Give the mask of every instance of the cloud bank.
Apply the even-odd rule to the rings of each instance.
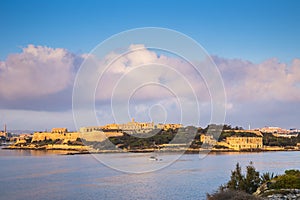
[[[73,84],[74,76],[76,72],[76,65],[79,60],[77,56],[69,52],[65,49],[59,48],[54,49],[52,48],[41,46],[28,45],[27,47],[23,48],[21,53],[17,54],[11,54],[4,62],[0,62],[0,95],[1,99],[7,99],[12,100],[18,98],[26,98],[31,99],[60,92]]]
[[[284,63],[280,63],[275,57],[258,64],[254,64],[250,62],[237,59],[227,59],[214,56],[213,58],[220,70],[224,80],[228,97],[230,100],[239,102],[258,101],[270,101],[274,100],[286,102],[294,102],[300,100],[300,59],[295,58],[290,65]]]
[[[6,60],[0,62],[0,108],[3,122],[11,123],[18,128],[35,128],[26,126],[22,121],[20,116],[27,117],[25,113],[33,111],[43,112],[43,116],[49,115],[53,118],[53,112],[70,112],[62,116],[70,116],[71,110],[72,89],[75,76],[82,62],[89,55],[76,55],[63,48],[53,48],[42,46],[28,45],[19,53],[9,55]],[[272,58],[258,64],[240,59],[228,59],[215,56],[211,56],[219,69],[223,79],[227,96],[227,122],[244,126],[249,123],[259,126],[265,125],[294,126],[300,127],[297,116],[289,111],[296,111],[300,105],[300,59],[296,58],[289,64],[280,62],[277,58]],[[177,94],[188,97],[190,84],[196,92],[204,112],[209,112],[206,106],[210,103],[209,94],[204,81],[200,79],[193,68],[187,63],[176,57],[146,49],[143,45],[139,45],[140,50],[123,55],[108,68],[104,77],[99,82],[98,90],[96,92],[96,99],[102,109],[97,112],[111,121],[111,116],[107,116],[105,109],[109,109],[110,99],[114,90],[116,99],[128,98],[127,89],[146,80],[155,81],[175,89]],[[172,94],[164,88],[159,88],[155,85],[148,85],[137,90],[130,100],[137,106],[129,106],[138,116],[146,110],[145,105],[157,104],[170,105],[171,110],[178,106]],[[98,61],[100,65],[108,62],[119,52],[111,52],[104,60]],[[44,125],[39,119],[40,127],[51,128],[54,124],[45,120]],[[14,116],[20,111],[18,117],[13,116],[5,117],[10,110],[14,110]],[[137,70],[144,68],[145,76],[138,76]],[[72,119],[68,119],[65,126],[72,126]],[[173,66],[175,70],[171,70],[166,66]],[[210,116],[203,113],[202,118]],[[128,47],[128,51],[137,45]],[[33,118],[38,118],[35,113]],[[266,124],[268,121],[273,124]]]

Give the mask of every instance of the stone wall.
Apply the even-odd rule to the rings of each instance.
[[[77,132],[58,133],[47,132],[37,132],[33,134],[32,142],[36,142],[48,140],[53,140],[51,141],[59,140],[76,141],[79,137],[79,133]]]

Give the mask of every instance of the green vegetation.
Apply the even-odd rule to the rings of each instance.
[[[249,132],[242,132],[226,131],[225,133],[223,130],[219,138],[218,137],[218,141],[222,141],[223,140],[227,137],[235,136],[242,137],[258,137],[255,133]]]
[[[114,144],[120,146],[121,144],[121,148],[132,149],[130,150],[140,149],[155,148],[159,148],[158,145],[167,144],[171,142],[172,141],[178,143],[188,143],[192,141],[192,148],[198,148],[202,145],[201,144],[199,140],[200,136],[199,134],[196,134],[195,138],[190,138],[197,132],[196,128],[192,127],[188,127],[183,129],[175,130],[170,129],[166,131],[162,130],[152,130],[154,131],[147,133],[154,136],[144,138],[144,134],[140,135],[132,135],[125,133],[123,133],[124,135],[120,137],[112,137],[108,139]]]
[[[270,182],[274,177],[274,173],[266,172],[267,173],[263,173],[261,176],[261,181],[262,185],[264,183]]]
[[[220,145],[215,145],[214,148],[217,149],[230,149],[226,146]],[[204,146],[203,148],[205,148]]]
[[[300,189],[300,171],[298,170],[286,170],[284,175],[278,176],[273,179],[275,181],[271,183],[269,187],[271,189]]]
[[[95,149],[106,150],[115,150],[118,148],[116,146],[112,145],[112,144],[109,140],[105,140],[101,142],[95,142],[97,141],[92,142],[86,141],[83,140],[83,144],[90,146],[91,146]]]
[[[226,129],[230,127],[231,126],[224,125],[224,126],[222,125],[211,124],[209,125],[205,128],[200,130],[200,134],[205,134],[214,135],[212,136],[216,139],[218,139],[222,131]],[[225,126],[225,129],[224,128]]]
[[[55,144],[59,141],[61,140],[58,139],[53,141],[52,139],[47,139],[49,140],[45,140],[35,141],[31,143],[34,144],[37,146],[42,146],[50,144]]]
[[[265,196],[275,194],[288,194],[295,189],[300,189],[300,170],[286,170],[284,175],[274,176],[274,174],[269,172],[264,173],[260,176],[259,172],[255,169],[252,162],[250,162],[250,165],[246,166],[246,175],[243,174],[239,163],[236,164],[236,168],[231,172],[231,176],[229,181],[224,185],[220,186],[219,190],[212,195],[208,194],[207,197],[208,200],[219,200],[234,199],[238,200],[249,199],[261,199],[259,197],[252,195],[254,193],[260,196]]]
[[[263,139],[263,144],[267,146],[279,146],[283,147],[288,146],[296,146],[297,143],[300,143],[300,135],[299,133],[298,137],[287,138],[281,137],[276,137],[274,136],[270,133],[265,133]]]
[[[158,147],[155,145],[158,145],[168,143],[173,139],[176,134],[176,132],[171,130],[165,131],[161,130],[157,133],[151,137],[143,138],[144,137],[133,136],[126,133],[124,133],[124,135],[120,137],[112,137],[108,139],[114,144],[117,145],[122,145],[122,148],[131,149],[139,149],[154,148]]]
[[[79,138],[77,138],[76,141],[68,141],[67,143],[68,145],[72,145],[79,146],[84,145],[81,139]]]
[[[246,176],[242,174],[242,171],[240,166],[238,162],[236,165],[236,169],[233,171],[232,172],[230,181],[228,182],[224,188],[224,189],[235,190],[240,190],[250,194],[254,193],[260,185],[261,181],[261,179],[259,175],[259,172],[257,172],[251,162],[246,168],[247,169]]]
[[[36,145],[38,147],[44,146],[47,145],[59,144],[63,144],[64,140],[60,139],[52,140],[53,139],[48,139],[46,140],[34,141],[30,143]],[[76,141],[68,141],[67,144],[70,145],[79,145],[77,146],[83,145],[82,140],[79,138],[78,137]],[[31,142],[27,142],[28,144]]]
[[[201,148],[201,147],[203,143],[201,142],[200,141],[200,134],[197,133],[195,137],[190,146],[190,148],[194,149],[198,149]]]
[[[232,125],[223,124],[225,125],[219,124],[220,125],[215,124],[211,124],[206,127],[207,128],[202,129],[203,132],[207,132],[208,129],[213,130],[211,131],[218,130],[218,131],[223,130],[223,131],[226,130],[245,130],[241,127],[237,127],[239,126],[233,127],[230,126]]]

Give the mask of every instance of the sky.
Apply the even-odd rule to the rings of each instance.
[[[279,0],[247,1],[222,0],[202,1],[84,1],[77,0],[61,1],[56,0],[52,1],[11,1],[1,0],[0,25],[1,29],[0,38],[0,124],[6,123],[9,129],[17,129],[42,130],[54,127],[67,127],[75,130],[72,111],[72,92],[76,74],[87,54],[100,43],[115,34],[131,29],[145,27],[161,27],[175,30],[192,38],[202,46],[214,60],[222,76],[227,97],[225,123],[246,127],[279,126],[285,128],[300,128],[299,115],[300,101],[300,2]],[[136,63],[141,56],[148,59],[141,60],[138,64],[144,64],[149,61],[155,61],[165,64],[177,65],[187,69],[187,66],[181,66],[176,58],[163,59],[156,53],[145,48],[136,56],[126,57],[127,62]],[[151,112],[155,114],[155,109],[162,111],[161,105],[172,106],[167,108],[163,112],[168,112],[174,105],[173,100],[163,102],[153,97],[153,102],[137,100],[139,104],[133,109],[140,111],[157,104]],[[106,113],[110,106],[107,99],[98,98],[98,114],[104,124],[114,120]],[[204,114],[207,108],[203,108],[204,112],[202,126],[209,121],[209,115]],[[166,121],[175,123],[179,120],[175,117]],[[135,114],[140,120],[147,119]],[[147,88],[150,93],[153,88]],[[193,85],[199,84],[191,81]],[[203,100],[203,106],[207,100]]]

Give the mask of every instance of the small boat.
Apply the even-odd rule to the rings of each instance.
[[[149,159],[150,160],[154,161],[158,161],[158,158],[154,156],[150,156]]]

